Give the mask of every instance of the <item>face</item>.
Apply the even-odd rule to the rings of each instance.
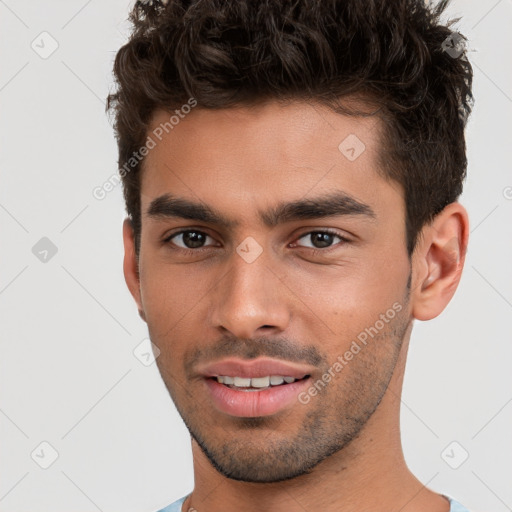
[[[163,379],[187,427],[214,467],[227,477],[244,481],[267,482],[285,480],[308,472],[321,461],[344,448],[362,432],[384,395],[394,371],[410,319],[408,296],[411,269],[406,249],[404,196],[399,185],[381,178],[377,165],[381,125],[378,119],[341,116],[321,106],[298,102],[283,106],[276,103],[214,111],[195,109],[170,130],[146,157],[141,182],[142,231],[137,289],[132,290],[147,323],[151,339],[161,352],[156,361]],[[169,113],[157,112],[148,133],[169,119]]]

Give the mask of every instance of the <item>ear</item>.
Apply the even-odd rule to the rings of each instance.
[[[418,246],[413,255],[413,266],[415,273],[412,290],[412,314],[414,318],[424,321],[437,317],[445,308],[453,296],[460,281],[466,255],[469,233],[469,223],[467,211],[461,204],[455,202],[446,206],[434,219],[432,223],[424,227],[418,240]]]
[[[141,318],[146,321],[141,298],[140,287],[140,282],[138,268],[138,263],[135,251],[134,231],[132,223],[130,219],[126,218],[123,224],[124,263],[123,264],[123,268],[125,280],[131,294],[136,302]]]

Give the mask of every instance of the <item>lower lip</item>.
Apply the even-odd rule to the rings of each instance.
[[[232,416],[243,417],[255,417],[268,416],[276,413],[298,402],[298,396],[303,389],[308,385],[309,377],[289,384],[275,386],[259,391],[239,391],[220,383],[217,380],[210,378],[205,379],[212,400],[216,408],[222,412]]]

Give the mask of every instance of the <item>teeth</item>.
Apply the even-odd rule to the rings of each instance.
[[[234,385],[238,387],[251,387],[251,378],[248,378],[234,377]]]
[[[288,376],[280,376],[272,375],[274,376],[269,376],[250,378],[244,378],[236,376],[235,377],[227,376],[217,376],[217,381],[220,383],[237,387],[246,388],[252,387],[255,388],[266,388],[270,386],[276,386],[285,383],[292,383],[298,379]]]
[[[251,385],[252,387],[261,388],[268,387],[270,384],[270,377],[266,376],[268,377],[252,378],[251,381]]]

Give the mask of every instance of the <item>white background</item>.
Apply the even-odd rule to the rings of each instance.
[[[193,483],[189,436],[164,387],[155,365],[146,368],[132,353],[148,334],[123,280],[121,225],[124,213],[120,186],[99,202],[91,192],[116,172],[116,145],[103,103],[112,85],[111,68],[115,52],[126,40],[128,1],[72,0],[0,0],[0,206],[1,244],[0,274],[1,344],[0,373],[0,512],[155,511],[190,491]],[[512,174],[510,170],[512,95],[511,40],[512,0],[459,1],[450,6],[449,17],[464,16],[457,26],[468,37],[475,74],[475,109],[468,128],[468,177],[461,201],[468,209],[472,229],[466,266],[459,289],[444,313],[434,321],[414,324],[403,398],[402,429],[405,456],[412,470],[433,489],[453,496],[470,508],[483,512],[512,510],[512,227]],[[41,237],[48,237],[59,251],[44,264],[31,251]],[[459,442],[449,454],[456,461],[466,450],[470,457],[457,469],[452,469],[440,455],[453,440]],[[45,440],[58,452],[58,460],[44,470],[29,456],[35,449],[40,461],[51,456],[51,450],[38,447]],[[45,60],[31,48],[32,41],[51,49],[49,36],[38,36],[46,30],[60,46]]]

